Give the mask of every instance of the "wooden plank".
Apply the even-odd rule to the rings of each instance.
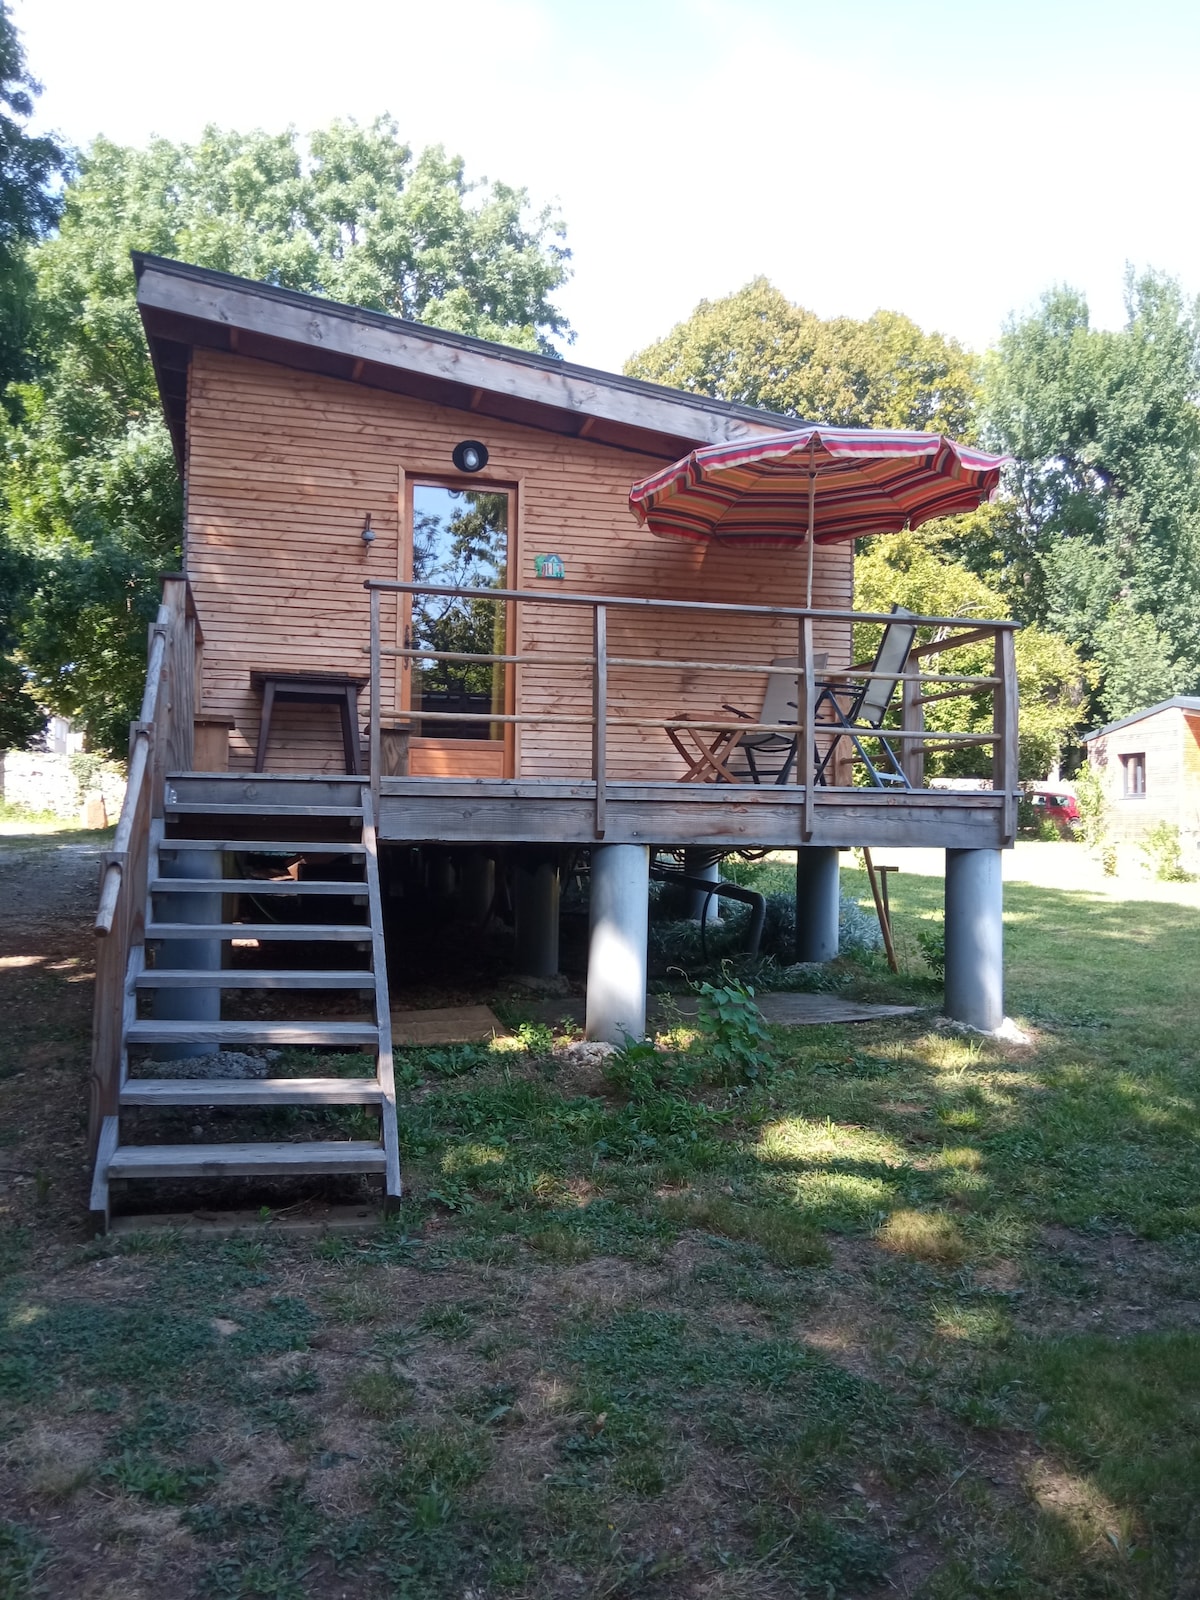
[[[489,801],[529,802],[533,804],[591,800],[595,791],[591,783],[563,784],[550,780],[526,781],[509,784],[475,780],[447,780],[443,782],[403,779],[389,782],[384,791],[384,799],[419,801],[444,798],[456,802]],[[614,779],[609,782],[610,798],[650,805],[684,799],[691,805],[728,806],[775,806],[785,802],[798,803],[803,790],[797,785],[756,785],[751,782],[737,785],[686,785],[679,781],[633,782]],[[905,793],[902,804],[919,809],[924,807],[996,810],[1002,799],[990,791],[930,791]],[[894,791],[856,789],[850,794],[817,786],[815,802],[818,807],[875,806],[890,808],[898,802]]]
[[[592,674],[593,694],[592,718],[593,738],[593,765],[592,776],[595,787],[594,833],[597,840],[605,838],[607,795],[607,734],[609,713],[608,696],[608,677],[607,606],[596,605],[593,614],[593,648],[594,662]]]
[[[141,308],[212,323],[224,335],[230,327],[321,352],[322,364],[331,353],[453,384],[461,392],[460,405],[467,411],[474,392],[566,413],[573,431],[581,417],[591,416],[642,431],[705,443],[770,434],[793,424],[725,406],[672,393],[624,379],[571,368],[568,364],[514,350],[494,354],[446,333],[357,310],[314,304],[313,299],[248,285],[215,284],[176,266],[169,268],[150,262],[143,267],[137,289]]]
[[[920,681],[906,675],[901,686],[901,711],[903,731],[908,735],[923,734],[925,729],[924,706],[931,697],[922,696]],[[910,738],[901,746],[901,765],[910,786],[915,789],[923,789],[925,772],[925,746],[920,740]],[[908,661],[913,664],[916,658],[910,650]]]
[[[703,616],[770,617],[795,621],[820,615],[824,620],[844,621],[852,625],[895,622],[893,614],[748,603],[744,602],[680,599],[670,597],[570,591],[553,592],[495,588],[476,588],[411,581],[368,579],[365,587],[387,592],[466,597],[491,602],[502,600],[547,605],[569,605],[591,607],[604,603],[616,612],[635,609],[667,613],[696,613]],[[1012,630],[1017,624],[1002,621],[982,623],[961,637],[921,647],[922,655],[991,637],[996,630]],[[962,627],[962,618],[914,616],[904,618],[919,626]]]
[[[227,820],[240,817],[269,818],[274,817],[333,818],[356,820],[362,815],[360,807],[232,803],[226,804],[203,801],[191,802],[172,802],[167,809],[169,815],[193,815],[210,816],[217,820]],[[334,849],[333,843],[329,842],[325,848]]]
[[[305,969],[267,970],[222,968],[214,971],[186,970],[155,968],[137,974],[136,985],[137,990],[196,988],[219,988],[223,990],[322,990],[357,991],[374,990],[374,976],[368,971],[312,971]]]
[[[277,854],[292,857],[303,855],[352,856],[364,854],[364,848],[360,842],[346,842],[329,840],[317,841],[293,841],[227,840],[163,838],[159,844],[159,851],[175,853],[182,851],[213,851],[223,853],[262,854]]]
[[[1018,696],[1015,657],[1015,640],[1011,631],[1006,630],[997,634],[995,644],[995,675],[1002,681],[994,694],[993,725],[997,742],[993,747],[993,788],[1004,800],[1003,823],[1003,842],[1006,849],[1015,842],[1017,819],[1019,752]]]
[[[89,1208],[91,1224],[96,1231],[102,1233],[107,1231],[110,1220],[109,1181],[111,1165],[118,1148],[119,1138],[119,1121],[115,1111],[102,1119],[97,1142]]]
[[[807,615],[799,623],[798,682],[798,768],[803,792],[801,822],[801,837],[806,842],[811,840],[814,828],[816,780],[816,689],[812,667],[814,651],[813,620]],[[810,508],[812,495],[811,485],[813,481],[810,473]]]
[[[919,659],[976,643],[989,642],[1001,633],[1008,633],[1011,638],[1012,630],[1019,624],[999,621],[980,624],[963,633],[917,646],[913,653]],[[961,619],[953,620],[943,619],[939,626],[962,626]],[[921,619],[922,625],[927,619]]]
[[[441,777],[489,777],[502,780],[504,776],[505,760],[504,744],[501,740],[445,739],[420,736],[410,738],[408,748],[408,771],[410,776]],[[491,717],[467,716],[463,720],[473,722],[504,720]]]
[[[124,1146],[117,1149],[109,1166],[109,1177],[133,1179],[311,1173],[380,1173],[385,1166],[383,1147],[363,1141],[307,1141],[298,1143],[220,1144]]]
[[[134,1022],[127,1033],[130,1044],[195,1044],[217,1042],[232,1046],[241,1044],[320,1045],[357,1047],[376,1044],[379,1030],[371,1023],[336,1021],[332,1022],[232,1021],[172,1021],[153,1019],[141,1019]]]
[[[552,843],[584,845],[594,841],[594,805],[585,801],[519,802],[442,797],[393,799],[382,800],[381,836],[385,841],[441,843]],[[697,799],[628,800],[610,790],[606,815],[606,842],[677,846],[683,844],[791,849],[801,844],[799,805],[773,797],[750,804],[706,804],[698,796],[704,786],[696,785]],[[843,846],[908,845],[999,848],[1002,805],[997,796],[987,808],[946,805],[912,806],[907,802],[919,796],[893,793],[881,797],[883,804],[828,805],[817,790],[811,843]],[[831,791],[848,795],[860,791]]]
[[[370,653],[369,718],[369,764],[371,795],[377,810],[382,767],[381,694],[382,690],[380,648],[380,592],[372,589],[370,596],[369,648]]]
[[[146,925],[145,936],[147,941],[165,939],[240,939],[264,941],[370,943],[371,931],[367,925],[244,923],[192,924],[156,923]]]
[[[402,1195],[394,1075],[394,1064],[381,893],[379,882],[374,804],[370,790],[364,790],[362,836],[366,851],[366,874],[369,891],[372,932],[372,962],[375,978],[375,1014],[377,1026],[377,1077],[381,1087],[380,1122],[381,1138],[385,1154],[384,1185],[384,1211],[394,1210]]]
[[[471,1042],[484,1042],[504,1034],[506,1029],[489,1006],[480,1004],[417,1010],[396,1009],[392,1012],[391,1019],[394,1040],[397,1045],[406,1046],[432,1045]]]
[[[338,896],[365,899],[366,885],[360,881],[332,881],[289,878],[268,879],[156,879],[148,886],[151,894],[206,893],[241,894],[268,897]]]
[[[121,1106],[138,1107],[201,1106],[379,1105],[383,1090],[374,1078],[298,1078],[230,1080],[206,1079],[131,1079],[126,1082],[121,1095]]]

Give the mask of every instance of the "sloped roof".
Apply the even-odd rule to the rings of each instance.
[[[198,346],[237,353],[466,410],[673,460],[697,446],[764,435],[798,426],[798,419],[636,380],[325,299],[139,252],[133,253],[137,298],[178,460],[184,461],[187,375],[192,349]]]
[[[1176,709],[1192,713],[1200,713],[1200,698],[1176,696],[1119,719],[1083,736],[1083,743],[1100,737],[1164,711]]]

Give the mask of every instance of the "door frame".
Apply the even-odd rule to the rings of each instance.
[[[400,463],[398,492],[399,536],[397,543],[397,582],[411,581],[412,567],[414,486],[427,484],[443,488],[505,493],[510,501],[505,584],[509,589],[517,587],[521,503],[524,485],[522,477],[495,471],[467,474],[419,458]],[[456,755],[474,749],[493,751],[499,746],[502,753],[502,778],[511,780],[517,773],[520,755],[520,730],[514,723],[504,723],[502,740],[446,740],[409,736],[409,764],[422,765],[422,752],[433,761],[438,755]],[[400,716],[411,715],[411,660],[400,657],[394,690],[395,711]],[[517,608],[513,602],[505,603],[505,654],[519,653]],[[411,620],[412,595],[400,594],[396,614],[395,646],[400,649]],[[517,704],[517,664],[507,664],[505,675],[504,714],[513,715]]]

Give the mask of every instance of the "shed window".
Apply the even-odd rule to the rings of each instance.
[[[1145,753],[1131,753],[1121,755],[1123,774],[1123,793],[1125,797],[1143,796],[1146,791]]]

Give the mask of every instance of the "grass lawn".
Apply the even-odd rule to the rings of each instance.
[[[1200,1193],[1196,1167],[1200,910],[1011,885],[1006,889],[1010,1011],[1033,1038],[1025,1049],[947,1032],[926,1015],[879,1025],[771,1030],[769,1055],[744,1079],[677,1034],[675,1050],[592,1065],[549,1053],[546,1030],[525,1029],[527,1049],[406,1052],[401,1134],[411,1195],[396,1223],[359,1237],[188,1239],[169,1234],[84,1243],[88,900],[77,892],[27,924],[0,919],[0,984],[0,1596],[412,1597],[706,1597],[1127,1597],[1200,1595]],[[861,997],[938,1003],[916,936],[939,913],[940,882],[901,875],[891,891],[904,972],[894,979],[878,961],[839,964],[830,981]],[[47,846],[0,840],[0,893],[46,868]]]

